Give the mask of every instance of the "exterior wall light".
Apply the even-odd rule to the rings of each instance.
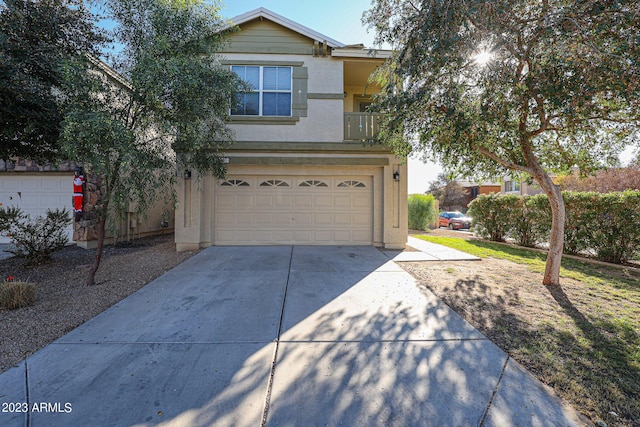
[[[192,174],[190,170],[185,169],[183,175],[184,179],[191,179]]]
[[[393,174],[393,177],[394,181],[399,181],[400,176],[399,171],[395,171]]]

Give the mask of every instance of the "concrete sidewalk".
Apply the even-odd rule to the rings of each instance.
[[[116,426],[180,425],[185,426],[472,426],[577,426],[575,412],[564,406],[549,390],[427,290],[419,288],[412,277],[374,247],[210,247],[0,376],[0,426],[67,426],[71,425]]]

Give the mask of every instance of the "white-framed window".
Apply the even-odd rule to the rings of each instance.
[[[505,189],[505,192],[519,192],[520,190],[520,183],[516,181],[512,180],[510,181],[505,181],[504,185]]]
[[[292,67],[286,66],[264,66],[232,65],[230,69],[250,86],[251,90],[244,92],[238,92],[238,105],[231,109],[231,115],[242,116],[283,116],[290,117],[292,113]]]

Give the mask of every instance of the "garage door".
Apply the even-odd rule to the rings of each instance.
[[[339,177],[308,176],[290,177],[268,176],[255,177],[249,176],[229,176],[226,181],[219,181],[215,190],[214,238],[217,245],[279,244],[310,244],[321,245],[340,244],[371,245],[373,240],[373,209],[371,176]]]
[[[12,206],[17,206],[24,212],[32,216],[44,215],[47,209],[65,208],[72,213],[72,204],[73,188],[72,183],[73,175],[66,176],[58,175],[17,175],[0,175],[0,203],[3,207]],[[73,236],[73,224],[67,227],[70,241]],[[0,235],[0,243],[9,243],[10,239]]]

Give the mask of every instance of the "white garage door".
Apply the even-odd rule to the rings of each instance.
[[[249,176],[229,176],[226,181],[219,181],[215,189],[214,239],[216,245],[283,244],[305,244],[326,245],[337,244],[370,245],[373,240],[373,209],[371,177],[344,177],[310,176],[290,177],[268,176],[255,177]]]
[[[72,205],[73,187],[72,183],[73,175],[66,176],[60,175],[0,175],[0,203],[2,207],[15,206],[21,208],[23,212],[33,216],[44,215],[47,209],[66,208],[71,213],[73,209]],[[67,228],[70,241],[73,236],[73,225],[69,225]],[[9,243],[10,239],[0,235],[0,243]]]

